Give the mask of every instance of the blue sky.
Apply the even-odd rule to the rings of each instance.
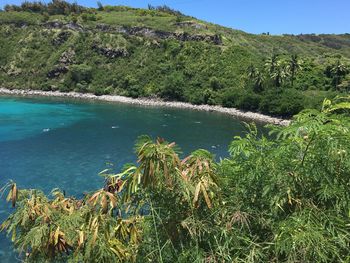
[[[160,5],[165,4],[186,14],[191,15],[204,20],[252,33],[270,32],[272,34],[278,34],[289,33],[293,34],[306,33],[350,33],[350,0],[215,0],[116,0],[100,0],[104,5],[126,5],[136,7],[147,7],[148,3],[154,5]],[[96,6],[96,0],[76,0],[79,4],[87,6]],[[21,0],[0,0],[0,8],[4,5],[13,3],[18,4],[22,2]]]

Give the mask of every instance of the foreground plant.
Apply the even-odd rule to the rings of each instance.
[[[137,145],[138,162],[140,166],[130,166],[119,174],[108,174],[108,169],[99,174],[105,178],[105,187],[80,199],[65,196],[63,192],[57,189],[53,190],[49,199],[42,191],[30,189],[18,189],[16,184],[11,182],[3,188],[3,192],[8,190],[8,199],[17,209],[1,226],[1,230],[6,230],[11,236],[15,246],[28,262],[40,260],[56,260],[80,262],[96,262],[135,261],[142,234],[141,225],[147,224],[149,219],[155,229],[160,228],[172,242],[176,242],[185,227],[181,226],[182,221],[200,207],[207,206],[207,210],[213,207],[214,192],[218,187],[215,182],[215,164],[210,154],[203,150],[195,153],[181,161],[177,154],[174,143],[170,144],[159,138],[154,144],[149,137],[141,137]],[[160,219],[156,214],[159,207],[167,209],[168,217]],[[181,202],[180,210],[174,210],[168,203]],[[162,258],[160,246],[155,258]],[[146,210],[147,217],[141,216],[141,209]]]
[[[350,97],[324,101],[321,111],[311,110],[305,111],[296,116],[289,127],[271,127],[272,136],[260,136],[254,125],[247,125],[248,131],[246,137],[235,137],[229,148],[230,157],[217,163],[212,155],[204,150],[198,150],[181,160],[177,146],[159,138],[154,141],[145,135],[139,139],[135,148],[138,159],[138,165],[127,165],[118,175],[106,170],[99,174],[105,178],[105,184],[103,188],[80,199],[65,196],[63,192],[54,189],[50,198],[40,191],[19,189],[12,181],[2,189],[8,192],[7,199],[17,209],[2,225],[2,230],[6,230],[25,261],[30,262],[46,261],[91,262],[286,262],[350,262],[350,193],[348,189],[350,184]]]
[[[38,190],[27,190],[17,189],[13,183],[10,185],[9,200],[18,207],[16,211],[1,225],[1,229],[11,234],[14,245],[28,262],[36,262],[42,260],[55,260],[81,262],[110,262],[111,257],[118,261],[131,260],[135,255],[140,239],[140,231],[139,227],[141,218],[135,216],[127,219],[118,218],[114,216],[117,205],[117,199],[116,194],[101,190],[91,196],[87,196],[82,199],[68,198],[58,189],[53,190],[51,194],[52,198],[48,198],[44,193]]]

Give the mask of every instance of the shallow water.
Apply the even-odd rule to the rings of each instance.
[[[174,141],[182,148],[183,156],[198,148],[208,149],[216,155],[217,159],[227,157],[227,146],[235,135],[240,135],[246,130],[241,122],[224,114],[165,108],[148,108],[139,106],[98,102],[89,102],[70,99],[28,98],[0,97],[0,180],[1,186],[10,179],[15,180],[20,188],[39,188],[48,193],[54,188],[64,189],[68,195],[79,195],[84,191],[90,191],[101,187],[103,179],[96,175],[103,169],[112,167],[117,172],[124,163],[135,162],[135,156],[133,152],[134,143],[138,136],[145,134],[162,137],[169,141]],[[8,240],[4,234],[0,234],[0,262],[14,262],[16,259]],[[0,220],[4,219],[11,210],[4,202],[3,196],[0,205]]]

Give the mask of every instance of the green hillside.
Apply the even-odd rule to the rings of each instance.
[[[0,13],[0,85],[7,88],[17,88],[87,92],[98,94],[115,94],[134,97],[160,97],[164,99],[185,101],[197,104],[216,104],[288,117],[305,108],[315,107],[326,97],[331,97],[349,90],[350,86],[349,64],[350,58],[350,35],[297,35],[272,36],[267,34],[255,35],[209,23],[184,15],[167,7],[150,7],[146,10],[120,6],[100,6],[97,10],[59,1],[55,1],[47,5],[36,3],[25,3],[20,6],[5,6],[5,11]]]

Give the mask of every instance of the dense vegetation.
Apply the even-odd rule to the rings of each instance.
[[[295,116],[289,127],[271,127],[272,137],[258,136],[254,125],[247,125],[249,131],[245,137],[236,137],[229,147],[230,157],[217,163],[210,152],[199,150],[180,160],[178,147],[159,138],[154,141],[146,136],[140,137],[135,148],[139,163],[126,165],[118,175],[107,169],[99,174],[105,178],[104,187],[81,198],[65,196],[64,192],[56,189],[48,196],[39,190],[18,188],[12,181],[1,190],[8,191],[8,199],[16,209],[2,225],[2,229],[7,231],[26,262],[272,262],[350,262],[350,205],[349,185],[350,181],[350,98],[339,98],[334,102],[325,99],[321,110],[306,110]]]
[[[297,113],[304,108],[316,108],[325,98],[348,92],[350,87],[350,35],[297,35],[271,36],[267,34],[254,35],[204,22],[182,14],[166,6],[138,9],[121,6],[104,6],[100,3],[97,9],[88,8],[58,0],[45,4],[38,2],[24,2],[21,6],[7,5],[0,14],[0,82],[3,87],[12,88],[89,92],[97,94],[116,94],[134,97],[160,97],[164,99],[185,101],[197,104],[216,104],[288,117]]]

